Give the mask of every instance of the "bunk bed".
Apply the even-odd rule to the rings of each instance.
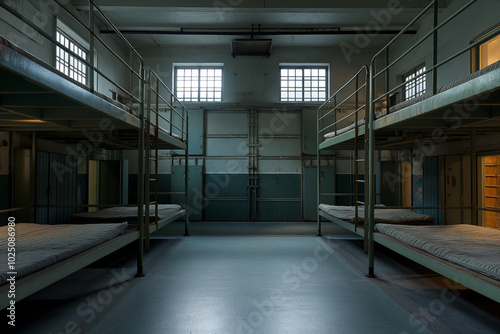
[[[475,177],[470,178],[472,193],[469,207],[471,216],[468,224],[451,225],[411,226],[395,224],[376,224],[376,214],[375,181],[375,150],[394,150],[417,149],[423,145],[435,145],[452,142],[461,143],[468,140],[471,165],[471,175],[476,175],[477,162],[476,144],[477,138],[499,132],[500,118],[493,106],[498,106],[500,99],[500,65],[498,61],[459,80],[446,83],[438,88],[438,70],[476,48],[489,39],[499,35],[500,28],[480,36],[466,47],[453,54],[442,55],[439,46],[439,31],[459,15],[467,15],[467,10],[476,0],[468,2],[445,17],[441,18],[437,1],[433,1],[389,43],[372,58],[368,83],[369,87],[368,112],[363,123],[356,119],[352,122],[359,125],[325,136],[326,130],[322,122],[323,109],[318,110],[318,167],[321,150],[342,148],[353,149],[356,142],[363,142],[365,151],[365,193],[366,203],[356,202],[356,206],[365,205],[363,229],[328,214],[319,208],[320,204],[318,199],[318,230],[321,235],[321,217],[331,220],[365,237],[368,254],[368,276],[374,277],[374,244],[378,243],[500,303],[500,281],[498,263],[498,255],[500,251],[500,232],[496,229],[480,226],[477,219],[479,211],[500,211],[479,206],[476,193],[477,181]],[[391,96],[404,88],[405,82],[391,85],[391,71],[418,47],[424,47],[427,40],[432,40],[431,63],[422,75],[433,79],[426,92],[410,100],[391,105]],[[417,41],[395,55],[391,52],[407,29],[415,26],[418,21],[428,18],[432,19],[430,31]],[[457,209],[440,205],[432,209]],[[378,113],[380,104],[386,112]],[[426,209],[426,207],[413,207],[413,209]],[[318,176],[318,189],[321,180]],[[317,196],[321,200],[321,191]]]
[[[113,79],[113,75],[96,65],[93,52],[89,52],[88,59],[35,23],[29,15],[5,2],[0,2],[0,10],[11,26],[21,26],[33,32],[35,39],[44,39],[42,45],[48,44],[63,51],[86,68],[87,84],[83,84],[71,77],[64,75],[40,55],[28,52],[11,41],[19,31],[0,37],[0,115],[2,119],[0,130],[18,134],[31,138],[31,158],[29,163],[30,185],[30,208],[7,209],[0,212],[14,218],[22,211],[29,211],[27,220],[16,219],[16,229],[18,238],[17,261],[37,260],[35,264],[21,264],[16,277],[16,302],[131,243],[137,242],[137,276],[143,276],[143,252],[149,248],[149,234],[180,218],[185,220],[185,235],[188,235],[187,194],[187,182],[188,110],[177,99],[153,71],[146,73],[143,59],[93,1],[88,0],[88,22],[82,21],[80,13],[73,12],[72,7],[55,3],[56,11],[88,34],[90,49],[99,48],[106,51],[114,61],[125,69],[127,79]],[[106,150],[133,150],[138,152],[138,164],[137,193],[137,205],[127,219],[135,216],[135,227],[119,218],[120,222],[96,224],[89,223],[44,225],[36,224],[36,208],[51,206],[38,205],[36,201],[36,184],[33,180],[36,165],[35,158],[39,139],[69,147],[77,147],[82,144],[98,147]],[[184,150],[185,166],[185,198],[184,209],[177,205],[169,208],[168,215],[162,215],[159,209],[158,192],[158,153],[160,149]],[[116,39],[103,41],[96,30],[100,23],[115,30]],[[0,288],[0,308],[6,308],[12,301],[9,295],[9,284],[2,284]],[[60,245],[68,243],[73,244],[76,239],[89,239],[89,243],[85,245],[75,244],[75,248],[65,249]],[[46,249],[56,251],[50,258],[38,258]],[[160,112],[158,100],[166,101],[168,112]],[[104,238],[96,238],[94,234],[109,231]],[[116,90],[126,98],[116,100]],[[2,228],[2,246],[7,237]],[[155,173],[151,172],[151,163],[156,163]],[[107,96],[108,90],[113,92],[115,98]],[[156,191],[150,191],[151,183],[155,184]],[[131,210],[121,207],[119,211]],[[41,242],[41,235],[47,238]]]
[[[137,225],[138,209],[135,207],[113,207],[95,211],[70,214],[70,223],[75,224],[105,224],[126,222],[131,225]],[[176,204],[159,204],[157,209],[155,204],[150,204],[149,211],[149,223],[154,222],[156,217],[161,221],[176,219],[182,211],[180,205]]]

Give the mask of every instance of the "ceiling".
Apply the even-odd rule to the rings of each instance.
[[[371,46],[382,45],[394,36],[394,32],[400,30],[428,4],[429,0],[318,0],[300,1],[270,0],[195,0],[191,1],[171,0],[96,0],[97,4],[120,30],[126,32],[126,36],[137,49],[176,46],[199,46],[230,45],[232,39],[241,38],[249,38],[254,24],[254,32],[258,32],[260,24],[261,34],[254,38],[273,38],[273,47],[307,46],[312,47],[321,47],[338,46],[341,42],[354,43],[355,34],[361,30],[381,29],[381,32],[371,36]],[[80,10],[88,10],[87,0],[72,0],[73,4]],[[388,4],[400,4],[396,9],[388,9]],[[322,29],[321,34],[313,29]]]

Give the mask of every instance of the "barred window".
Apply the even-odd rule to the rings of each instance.
[[[180,101],[195,102],[222,102],[222,78],[223,66],[208,66],[200,65],[198,66],[174,66],[174,70],[175,76],[174,80],[175,84],[175,94]]]
[[[328,93],[328,66],[280,66],[281,80],[280,101],[287,102],[318,102],[326,100]]]
[[[405,76],[405,100],[408,100],[424,94],[426,90],[426,76],[424,73],[426,70],[425,64],[421,66],[417,67],[407,74]]]
[[[56,68],[64,74],[85,85],[87,84],[87,67],[85,63],[59,46],[56,46]],[[83,59],[87,60],[88,51],[79,44],[60,28],[58,28],[56,34],[57,41]]]

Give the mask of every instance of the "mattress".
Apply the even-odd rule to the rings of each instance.
[[[461,85],[471,80],[481,76],[487,73],[495,70],[500,68],[500,61],[498,61],[488,66],[465,77],[445,85],[438,89],[438,93],[440,93],[453,88],[457,86]],[[433,96],[432,92],[428,92],[419,96],[402,102],[397,104],[389,109],[389,112],[392,113],[429,98],[429,97]]]
[[[433,224],[435,217],[405,209],[382,209],[383,206],[377,206],[380,208],[375,208],[374,213],[374,220],[375,224],[381,223],[390,224],[409,224],[420,225]],[[336,218],[353,223],[355,219],[355,206],[340,206],[320,204],[318,209]],[[358,222],[364,222],[364,207],[360,206],[358,209]]]
[[[47,225],[27,223],[19,223],[15,225],[16,232],[16,245],[15,270],[17,279],[37,271],[82,252],[111,239],[123,233],[127,226],[127,223],[116,224],[58,225]],[[0,260],[0,285],[5,284],[8,277],[7,256],[7,225],[0,227],[0,248],[2,254]]]
[[[468,225],[450,225],[444,226],[440,225],[430,226],[398,226],[383,224],[378,224],[375,228],[376,231],[389,236],[404,243],[461,266],[500,281],[500,263],[499,259],[500,249],[500,230],[484,227]]]
[[[137,207],[113,207],[97,211],[72,214],[70,218],[71,223],[116,223],[127,222],[130,224],[136,224],[138,215],[137,213],[138,209]],[[158,218],[161,220],[171,217],[180,211],[181,209],[180,205],[174,204],[160,204],[158,207]],[[150,221],[154,221],[155,215],[155,206],[150,204],[150,213],[149,211]]]

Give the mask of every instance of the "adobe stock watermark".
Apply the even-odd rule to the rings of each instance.
[[[263,300],[255,300],[251,302],[255,309],[244,318],[239,320],[238,326],[236,330],[236,334],[247,334],[260,333],[260,328],[264,325],[266,320],[274,315],[286,296],[300,289],[307,280],[317,271],[321,264],[328,260],[334,251],[325,241],[320,238],[316,238],[318,244],[312,252],[311,256],[304,258],[300,264],[295,264],[281,274],[281,279],[284,289],[275,289],[271,291],[268,298]]]
[[[61,7],[55,2],[51,0],[39,0],[37,3],[38,9],[32,11],[32,16],[30,20],[36,27],[43,29],[53,22],[51,18],[58,16]],[[23,23],[19,31],[25,36],[12,31],[7,34],[7,39],[11,42],[19,46],[25,45],[29,43],[27,38],[34,39],[40,35],[36,30],[26,23]],[[18,5],[10,1],[2,1],[15,10],[18,10]],[[59,0],[59,5],[65,5],[70,4],[70,0]]]
[[[234,11],[236,7],[240,6],[243,2],[243,0],[214,0],[212,3],[213,7],[216,8],[216,11],[219,21],[223,21],[224,19],[224,14],[231,11]]]
[[[380,34],[380,31],[391,24],[394,16],[398,15],[404,10],[399,0],[389,0],[386,8],[378,11],[371,10],[370,15],[375,19],[368,22],[363,29],[356,27],[354,29],[357,33],[354,38],[352,43],[343,42],[339,44],[339,46],[346,60],[350,64],[352,61],[352,56],[355,54],[359,54],[370,45],[374,37]]]
[[[126,274],[125,268],[122,268],[121,272],[115,269],[111,271],[113,277],[109,279],[107,287],[102,289],[88,297],[76,307],[75,312],[78,317],[79,321],[70,321],[66,322],[62,331],[50,332],[47,334],[77,334],[84,333],[84,329],[97,319],[99,314],[107,312],[115,299],[124,292],[129,283],[127,280],[131,277]]]
[[[421,307],[409,316],[409,324],[416,329],[417,333],[423,333],[432,327],[432,323],[436,321],[439,316],[445,313],[446,309],[446,306],[456,301],[460,293],[461,285],[447,278],[444,281],[446,288],[441,290],[439,298],[435,298],[431,300],[426,308]],[[403,331],[398,334],[410,334],[409,332]]]

